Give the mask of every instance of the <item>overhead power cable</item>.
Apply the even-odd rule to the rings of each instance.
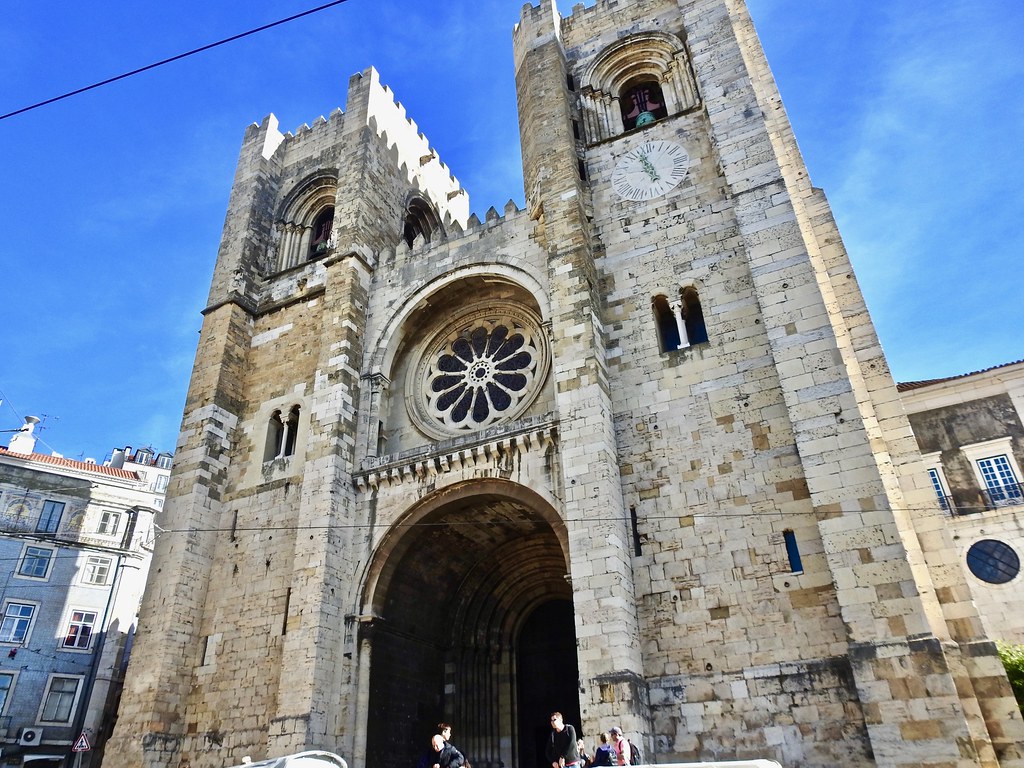
[[[130,71],[31,105],[0,115],[0,121],[9,118],[127,78],[217,47],[313,14],[341,4],[348,0],[333,0],[325,4],[268,24],[229,37]]]

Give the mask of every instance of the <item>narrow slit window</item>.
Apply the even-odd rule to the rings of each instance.
[[[798,545],[795,534],[792,530],[785,530],[783,534],[785,544],[791,573],[799,573],[803,572],[803,567]]]
[[[639,530],[637,512],[635,506],[631,506],[630,511],[631,531],[632,533],[634,556],[640,557],[642,553],[642,543]]]

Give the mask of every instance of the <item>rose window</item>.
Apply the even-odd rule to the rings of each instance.
[[[537,394],[537,386],[547,367],[546,347],[537,322],[520,310],[506,308],[502,313],[482,315],[478,310],[446,326],[426,349],[414,371],[414,416],[420,425],[439,436],[454,435],[483,428],[500,420],[515,417],[528,407]]]

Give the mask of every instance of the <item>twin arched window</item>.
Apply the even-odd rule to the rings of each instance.
[[[708,336],[702,308],[697,291],[694,287],[689,286],[680,290],[678,298],[671,302],[664,294],[655,296],[652,303],[662,352],[669,352],[708,342]]]
[[[281,410],[275,410],[269,419],[264,455],[264,462],[293,456],[295,452],[298,431],[300,407],[294,404],[285,416]]]

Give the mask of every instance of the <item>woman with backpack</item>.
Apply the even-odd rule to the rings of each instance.
[[[609,737],[607,732],[603,732],[598,735],[600,743],[597,747],[594,754],[592,765],[595,768],[610,768],[617,763],[614,760],[614,750],[612,746],[609,742]]]

